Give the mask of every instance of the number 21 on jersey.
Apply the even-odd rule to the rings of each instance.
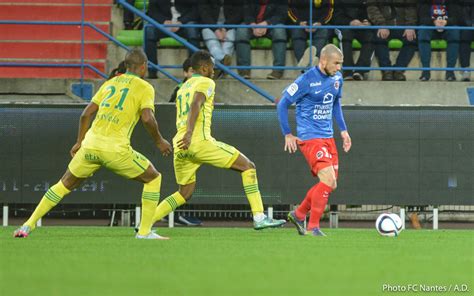
[[[130,88],[123,88],[118,91],[122,94],[121,95],[120,99],[116,105],[113,108],[121,111],[123,110],[123,105],[126,99],[129,89]],[[100,106],[102,107],[106,107],[106,108],[110,107],[110,103],[107,101],[112,97],[113,97],[116,92],[116,88],[113,86],[109,86],[105,89],[111,92],[105,97]]]

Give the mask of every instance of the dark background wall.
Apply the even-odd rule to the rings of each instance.
[[[441,107],[344,107],[345,116],[353,141],[353,147],[349,154],[342,152],[337,131],[336,137],[340,154],[340,176],[338,189],[330,198],[330,204],[450,205],[474,204],[474,108]],[[0,203],[37,203],[49,186],[57,182],[64,172],[70,159],[69,150],[75,142],[79,116],[84,106],[64,106],[0,105]],[[248,106],[216,106],[213,117],[213,136],[219,140],[235,146],[256,163],[261,191],[266,205],[299,203],[303,198],[307,189],[315,183],[301,154],[289,155],[283,151],[283,137],[280,132],[275,108],[271,106]],[[139,204],[142,185],[133,181],[126,181],[102,168],[73,193],[64,199],[64,203],[112,203]],[[203,166],[197,176],[197,188],[192,202],[210,204],[247,204],[239,173]],[[171,157],[163,158],[154,146],[139,123],[132,138],[133,147],[148,157],[163,175],[162,196],[166,196],[176,190]],[[175,134],[175,109],[173,105],[157,105],[156,115],[164,136],[170,140]],[[292,113],[291,119],[294,127],[294,117]]]

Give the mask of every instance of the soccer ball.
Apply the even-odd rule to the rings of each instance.
[[[379,234],[383,236],[387,236],[391,237],[398,236],[399,234],[402,230],[402,222],[400,218],[397,214],[389,213],[384,213],[380,215],[379,216],[376,221],[375,226]]]

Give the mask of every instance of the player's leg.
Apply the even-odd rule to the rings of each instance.
[[[155,211],[152,221],[154,223],[162,219],[182,205],[186,203],[186,201],[190,199],[195,189],[196,177],[196,172],[201,165],[195,161],[190,160],[192,153],[189,151],[175,151],[174,156],[174,167],[176,180],[179,185],[179,190],[170,195],[161,202],[159,204]]]
[[[99,164],[91,162],[86,159],[86,154],[85,150],[81,148],[79,150],[71,161],[65,173],[58,183],[50,187],[41,200],[28,220],[18,229],[14,233],[14,237],[26,237],[31,231],[35,229],[37,221],[45,215],[55,206],[68,194],[82,183],[82,181],[94,173],[100,166]]]
[[[283,225],[285,222],[285,220],[276,220],[268,218],[264,213],[262,200],[261,195],[259,189],[256,168],[255,164],[251,161],[243,154],[236,150],[238,154],[238,156],[229,168],[241,172],[242,181],[245,193],[249,202],[253,216],[254,224],[254,228],[258,230],[270,227],[277,227]]]
[[[336,174],[334,168],[331,166],[321,169],[318,173],[318,177],[320,182],[315,185],[312,193],[311,204],[311,208],[310,217],[308,225],[308,229],[314,232],[319,230],[320,226],[320,220],[327,204],[330,193],[336,188]]]
[[[142,206],[140,227],[137,234],[136,238],[142,239],[168,239],[160,236],[158,234],[151,232],[153,214],[159,201],[162,176],[155,168],[147,158],[140,153],[132,149],[124,150],[125,151],[104,154],[103,156],[105,167],[117,174],[122,176],[128,179],[132,179],[140,182],[144,184],[141,198]]]
[[[137,177],[133,179],[143,183],[144,183],[141,200],[142,206],[141,214],[140,225],[138,232],[137,237],[145,237],[151,234],[151,229],[153,222],[153,216],[159,201],[162,177],[160,173],[156,170],[152,164],[150,163],[146,171]]]
[[[307,192],[305,197],[302,203],[298,206],[296,210],[292,211],[289,212],[288,216],[288,220],[294,224],[297,229],[297,230],[300,235],[304,235],[306,234],[306,230],[304,225],[304,221],[306,218],[307,214],[311,209],[311,203],[312,197],[317,186],[317,185],[312,186]]]
[[[230,168],[234,170],[239,171],[241,174],[244,190],[251,208],[252,213],[255,219],[259,220],[263,219],[263,214],[264,210],[260,192],[259,190],[255,164],[249,160],[246,156],[240,153],[235,161]]]
[[[311,201],[316,185],[308,190],[305,197],[301,203],[296,210],[290,212],[288,216],[289,221],[291,221],[297,227],[299,234],[304,235],[306,231],[305,232],[304,225],[304,221],[307,215],[311,208]],[[319,142],[318,138],[313,140],[303,141],[298,144],[301,152],[305,158],[311,170],[312,175],[315,177],[317,176],[317,171],[313,169],[313,165],[315,161],[317,151],[319,148]]]
[[[154,222],[159,221],[184,204],[190,199],[194,191],[196,182],[192,182],[194,183],[183,185],[179,185],[179,190],[175,192],[166,198],[159,204],[154,213],[153,220]]]
[[[51,186],[45,194],[33,213],[30,217],[24,224],[34,229],[37,221],[43,217],[46,214],[64,198],[68,194],[74,189],[78,187],[82,182],[85,178],[79,178],[73,175],[68,168],[63,176],[55,185]]]
[[[37,221],[45,215],[54,207],[68,194],[74,189],[80,185],[84,178],[76,178],[67,168],[67,170],[61,179],[54,185],[50,187],[41,200],[28,220],[18,229],[14,233],[14,237],[27,237],[31,231],[35,229]]]
[[[320,230],[320,220],[327,204],[330,193],[337,188],[338,161],[337,150],[333,139],[328,139],[318,150],[315,157],[321,156],[319,160],[316,164],[315,170],[319,179],[319,183],[316,184],[312,193],[311,202],[311,208],[310,217],[308,225],[308,229],[313,232],[313,235],[320,236],[325,236]]]

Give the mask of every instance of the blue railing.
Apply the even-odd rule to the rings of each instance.
[[[311,29],[321,29],[321,26],[310,26],[288,25],[235,25],[213,24],[172,24],[170,25],[160,25],[163,27],[204,28],[272,28],[295,29]],[[397,70],[420,71],[426,70],[439,71],[474,71],[474,68],[448,67],[344,67],[344,69],[351,70]],[[322,29],[336,29],[340,30],[349,29],[353,30],[366,29],[378,30],[379,29],[405,29],[428,30],[434,30],[438,28],[434,26],[362,26],[332,25],[324,25]],[[308,67],[284,66],[227,66],[228,69],[257,70],[303,70]],[[441,27],[445,30],[474,30],[474,27],[454,26],[449,26],[445,27]],[[160,65],[164,68],[181,68],[181,65]],[[188,47],[183,41],[177,40],[187,47]],[[310,36],[310,45],[312,42],[312,36]],[[310,60],[312,56],[310,53]]]
[[[76,26],[80,26],[81,30],[81,39],[80,58],[81,62],[79,64],[75,63],[31,63],[9,62],[0,62],[0,67],[32,67],[39,68],[37,67],[52,68],[80,68],[80,96],[84,99],[84,69],[87,68],[91,70],[103,78],[107,78],[108,76],[92,65],[88,63],[85,63],[85,54],[84,50],[85,38],[85,27],[89,27],[108,39],[118,46],[128,51],[131,49],[125,45],[111,35],[105,32],[92,23],[85,21],[85,0],[82,0],[81,9],[81,20],[76,22],[60,21],[56,22],[48,21],[10,21],[0,20],[0,25],[53,25]],[[171,74],[159,65],[154,64],[149,62],[149,64],[169,78],[177,82],[181,81]]]
[[[23,25],[56,25],[81,26],[81,60],[80,64],[74,63],[30,63],[4,62],[0,63],[0,67],[65,67],[80,68],[81,92],[84,79],[84,69],[87,68],[104,78],[108,76],[99,70],[91,64],[85,63],[84,49],[85,35],[84,27],[89,27],[105,37],[118,46],[128,51],[129,48],[111,35],[105,32],[93,24],[85,21],[84,13],[85,9],[85,1],[82,0],[81,11],[81,20],[77,22],[22,21],[4,21],[0,20],[0,25],[4,24]],[[187,48],[193,51],[199,50],[183,38],[167,29],[167,27],[180,27],[185,28],[189,27],[200,28],[273,28],[296,29],[309,29],[309,36],[310,44],[312,44],[313,34],[312,29],[322,28],[312,25],[312,12],[313,6],[310,0],[309,5],[310,18],[308,26],[286,25],[270,25],[266,26],[258,25],[233,25],[211,24],[180,24],[164,25],[157,22],[142,11],[129,4],[124,0],[118,0],[116,1],[124,7],[140,17],[148,23],[145,26],[152,26],[181,43]],[[303,70],[308,67],[276,66],[225,66],[216,60],[216,66],[220,69],[256,92],[260,95],[273,102],[274,98],[265,91],[231,70],[235,69],[278,70]],[[409,68],[401,67],[344,67],[344,69],[351,70],[398,70],[421,71],[425,70],[442,71],[474,71],[474,68],[444,67],[429,68],[423,67],[413,67]],[[433,26],[358,26],[341,26],[325,25],[323,29],[398,29],[402,28],[406,29],[433,30],[437,28]],[[179,83],[177,78],[164,69],[176,69],[181,68],[181,65],[164,65],[154,64],[149,62],[149,66],[162,73],[167,77]],[[474,30],[474,27],[450,26],[442,28],[445,30]],[[312,54],[310,54],[310,66],[312,63]]]
[[[86,22],[65,22],[37,21],[6,21],[0,20],[0,25],[4,24],[17,25],[54,25],[77,26],[82,26],[91,28],[105,37],[114,43],[118,46],[128,51],[131,49],[125,45],[111,35],[105,32],[92,23]],[[56,63],[52,64],[53,63],[0,63],[1,66],[6,67],[73,67],[77,67],[77,65],[83,65],[83,67],[88,68],[92,70],[96,73],[106,79],[108,76],[93,66],[84,62],[84,53],[81,49],[81,64]],[[180,80],[175,77],[159,65],[151,64],[155,68],[174,81],[179,82]],[[84,43],[84,40],[81,40],[81,43]]]
[[[133,6],[129,4],[124,0],[118,0],[117,2],[137,15],[147,22],[167,35],[175,39],[189,49],[193,51],[197,51],[199,49],[180,36],[166,29],[166,26],[159,23],[155,20]],[[274,97],[269,94],[264,90],[258,87],[249,81],[243,78],[218,61],[216,61],[216,66],[225,72],[253,90],[270,101],[274,102]]]
[[[166,25],[160,24],[150,17],[126,2],[125,0],[117,0],[120,5],[136,14],[149,24],[145,24],[144,34],[146,34],[146,26],[152,26],[181,43],[187,48],[193,51],[199,50],[197,48],[178,35],[166,29],[169,27],[192,28],[272,28],[295,29],[309,29],[309,36],[310,44],[312,44],[313,33],[311,29],[317,29],[321,26],[313,26],[312,15],[313,4],[309,0],[309,14],[310,18],[308,26],[290,25],[239,25],[235,24],[231,25],[217,24],[176,24]],[[303,70],[308,67],[276,66],[225,66],[216,61],[216,66],[223,71],[251,88],[255,91],[269,100],[274,102],[274,98],[270,96],[265,92],[247,81],[231,70],[235,69],[248,70],[254,69],[259,70]],[[344,69],[351,70],[398,70],[421,71],[427,70],[438,71],[474,71],[474,68],[446,67],[344,67]],[[343,25],[324,25],[323,29],[369,29],[373,30],[384,29],[400,29],[433,30],[438,28],[434,26],[356,26],[358,27]],[[474,27],[454,26],[443,27],[444,30],[474,30]],[[176,69],[181,68],[181,65],[161,65],[162,68],[168,69]],[[309,64],[312,65],[312,55],[310,51],[310,61]],[[144,42],[146,42],[146,36],[144,36]]]

